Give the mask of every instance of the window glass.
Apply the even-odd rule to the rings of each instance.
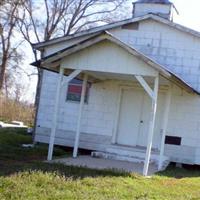
[[[81,97],[82,85],[83,81],[75,79],[74,79],[69,83],[68,90],[66,100],[69,101],[80,102]],[[85,97],[85,102],[88,102],[88,98],[89,90],[90,85],[88,83],[87,85]]]

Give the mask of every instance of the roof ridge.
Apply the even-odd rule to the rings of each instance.
[[[200,32],[185,26],[168,20],[159,15],[158,15],[151,13],[138,17],[134,18],[130,18],[125,20],[120,21],[104,25],[90,29],[66,36],[66,35],[61,37],[52,39],[48,41],[42,42],[35,44],[33,44],[34,48],[39,50],[44,47],[52,44],[57,43],[68,40],[73,39],[77,37],[85,36],[88,35],[93,34],[110,29],[121,26],[125,24],[136,22],[148,19],[154,19],[154,20],[167,25],[175,28],[179,30],[193,35],[200,38]]]

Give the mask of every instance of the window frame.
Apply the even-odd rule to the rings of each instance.
[[[66,93],[65,102],[78,103],[80,103],[81,97],[81,93],[83,85],[83,81],[81,80],[76,79],[74,80],[81,81],[80,83],[76,83],[70,82],[68,85]],[[69,87],[71,86],[80,86],[81,88],[80,94],[78,95],[80,95],[80,99],[78,100],[68,99],[69,97],[70,92],[69,94]],[[84,103],[84,104],[88,104],[89,100],[89,96],[91,84],[89,83],[87,83],[86,90],[85,98]],[[77,94],[72,92],[71,92],[71,94]]]

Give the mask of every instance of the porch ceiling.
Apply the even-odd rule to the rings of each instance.
[[[138,85],[138,82],[134,75],[128,75],[112,73],[98,72],[85,71],[87,72],[90,77],[91,82],[101,81],[112,80],[127,81],[136,82]],[[169,78],[167,78],[160,74],[159,79],[159,85],[162,86],[169,86],[170,82],[185,90],[190,93],[195,93],[198,95],[200,95],[200,93],[199,92],[195,90],[181,79],[180,78],[176,76],[172,76]],[[144,76],[145,81],[150,85],[153,85],[154,83],[154,78],[150,76]]]
[[[103,81],[112,81],[110,80],[118,81],[127,82],[127,84],[135,84],[139,85],[138,81],[137,80],[134,75],[123,74],[113,73],[104,72],[92,71],[84,71],[84,73],[83,73],[80,73],[77,77],[77,79],[83,80],[83,76],[85,72],[87,75],[88,73],[88,81],[92,83],[102,82]],[[159,85],[162,86],[169,86],[170,82],[187,91],[188,92],[194,92],[198,94],[199,96],[199,94],[186,84],[182,82],[182,81],[175,77],[167,78],[161,75],[159,77]],[[154,83],[154,78],[150,76],[146,76],[144,77],[143,77],[148,84],[152,86]],[[71,69],[65,69],[65,75],[68,76],[73,70]]]
[[[136,78],[134,77],[136,76],[130,75],[121,74],[113,73],[99,72],[89,71],[85,71],[85,73],[87,73],[91,78],[92,76],[92,80],[90,77],[90,80],[99,81],[114,80],[132,82],[136,82],[138,85],[138,82]],[[169,81],[165,78],[161,76],[160,75],[160,79],[159,81],[160,85],[169,85]],[[145,76],[144,78],[148,83],[152,85],[154,82],[154,78],[149,76]]]

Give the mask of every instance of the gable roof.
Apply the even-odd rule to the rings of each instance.
[[[192,35],[200,38],[200,32],[194,30],[179,24],[175,23],[164,18],[160,16],[153,14],[148,14],[146,15],[134,18],[128,19],[121,21],[93,28],[83,31],[65,36],[49,40],[49,41],[33,44],[34,48],[39,50],[44,48],[44,47],[58,43],[72,39],[92,34],[101,32],[105,30],[108,30],[119,27],[123,25],[141,21],[149,19],[151,19],[161,23],[165,24],[178,30]]]
[[[61,50],[57,52],[43,58],[39,61],[41,65],[51,63],[59,60],[76,52],[91,46],[102,41],[107,40],[121,47],[130,53],[146,63],[152,67],[157,71],[159,71],[162,75],[166,77],[170,77],[171,75],[159,64],[150,58],[146,56],[137,50],[129,46],[117,38],[115,37],[110,33],[106,31],[103,31],[103,32],[84,40],[71,46]],[[38,64],[38,60],[37,62],[31,64],[36,66]]]
[[[106,31],[104,31],[100,33],[92,36],[91,37],[84,40],[64,49],[45,57],[31,64],[31,65],[35,66],[40,67],[45,64],[56,62],[60,61],[62,58],[72,54],[76,52],[91,46],[105,40],[108,40],[113,43],[121,47],[134,56],[135,56],[156,70],[163,76],[168,79],[173,79],[182,84],[191,91],[200,94],[200,93],[193,88],[188,84],[181,78],[176,75],[172,72],[167,69],[163,66],[158,63],[145,55],[132,47],[131,47],[114,36],[110,33]]]

